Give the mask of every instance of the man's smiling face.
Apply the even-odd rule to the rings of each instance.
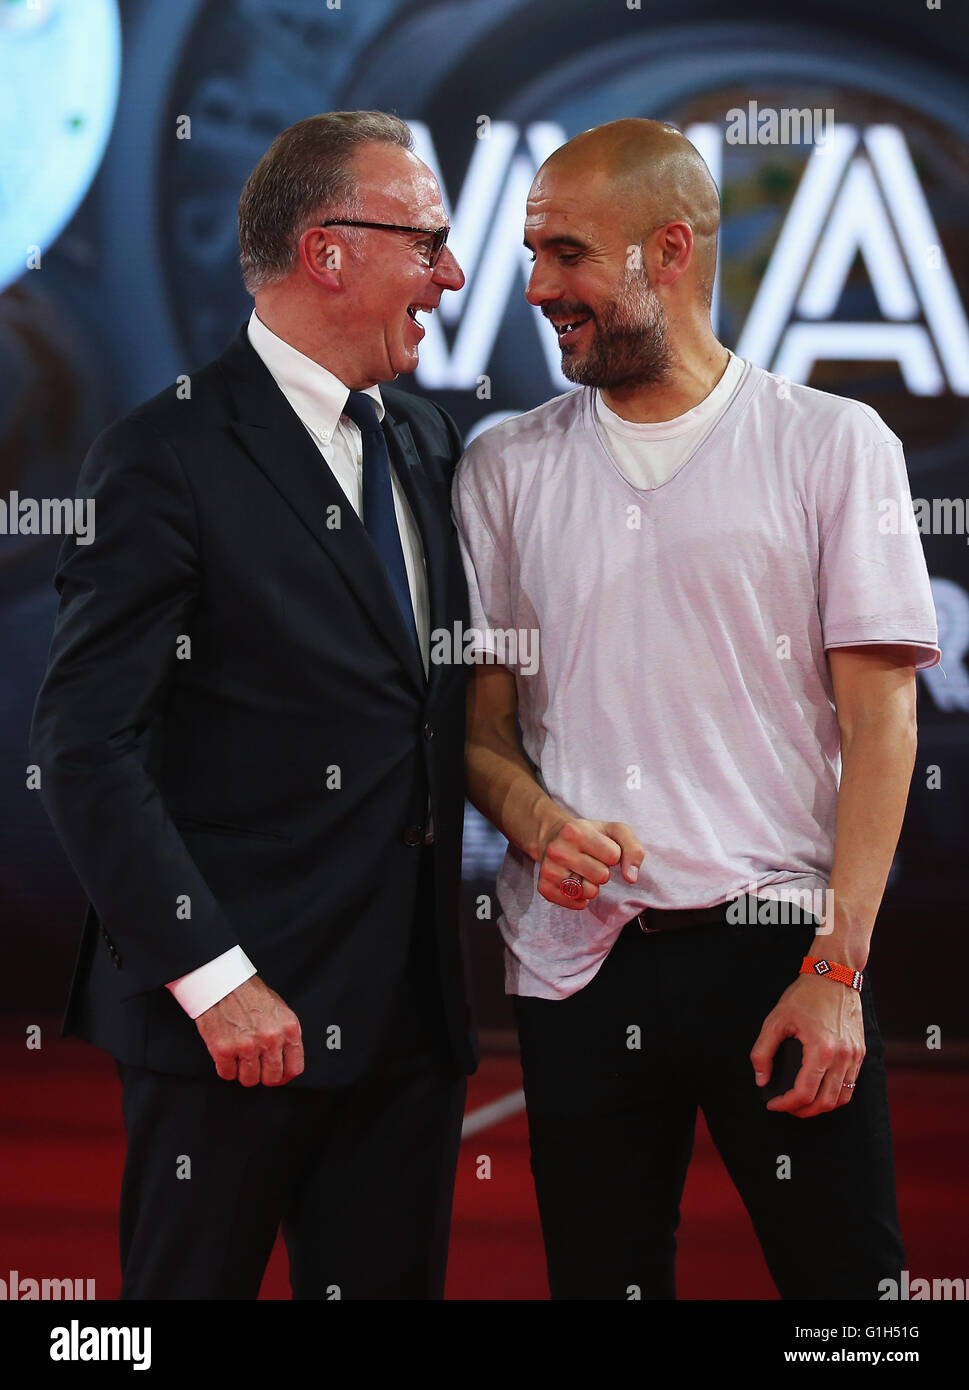
[[[445,289],[460,289],[465,278],[450,250],[445,246],[435,266],[429,265],[429,238],[418,233],[359,227],[346,239],[340,257],[345,292],[352,298],[353,341],[347,346],[355,364],[356,384],[391,380],[398,375],[413,372],[418,364],[418,349],[425,331],[417,315],[435,310]],[[353,215],[355,220],[427,229],[429,233],[448,223],[440,190],[430,170],[414,155],[398,146],[372,142],[361,149],[353,164],[359,210]],[[328,230],[336,243],[344,239],[344,228],[334,227]]]
[[[605,176],[598,172],[580,180],[554,165],[541,169],[530,190],[525,225],[525,244],[533,253],[534,266],[525,295],[548,318],[558,335],[564,375],[579,384],[611,389],[665,380],[672,360],[663,305],[649,285],[643,268],[630,258],[630,248],[647,231],[631,236]]]

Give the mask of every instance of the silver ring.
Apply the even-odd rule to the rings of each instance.
[[[583,891],[582,884],[582,880],[579,875],[572,873],[563,879],[560,884],[560,888],[563,894],[572,899],[576,899],[582,896]]]
[[[842,1083],[842,1088],[853,1089],[857,1083],[851,1082],[853,1083],[849,1083],[845,1082],[847,1083]]]

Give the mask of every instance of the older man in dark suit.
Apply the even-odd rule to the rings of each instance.
[[[31,739],[47,807],[90,902],[65,1028],[107,1050],[119,1063],[128,1145],[121,1202],[122,1298],[255,1298],[279,1226],[287,1241],[294,1298],[440,1298],[465,1083],[476,1057],[458,929],[465,671],[428,662],[432,631],[467,622],[467,593],[449,514],[449,484],[461,445],[452,421],[430,402],[377,385],[416,368],[425,314],[464,278],[450,250],[440,191],[402,122],[378,112],[313,116],[280,134],[249,178],[239,208],[243,274],[256,310],[222,357],[140,407],[99,436],[82,467],[77,493],[96,502],[95,542],[65,546],[55,580],[62,600]]]

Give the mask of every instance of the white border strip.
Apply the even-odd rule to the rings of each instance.
[[[517,1090],[468,1113],[464,1118],[462,1128],[462,1140],[490,1126],[498,1123],[524,1110],[525,1106],[524,1090]]]

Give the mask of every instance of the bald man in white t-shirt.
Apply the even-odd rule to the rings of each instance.
[[[452,494],[480,652],[469,696],[468,795],[510,841],[498,882],[507,982],[519,1024],[532,1156],[553,1299],[675,1298],[675,1233],[698,1107],[748,1209],[782,1298],[874,1299],[902,1267],[881,1041],[865,974],[871,935],[901,826],[915,755],[915,672],[940,660],[926,564],[915,528],[885,529],[886,498],[904,505],[909,491],[900,443],[870,407],[785,382],[733,355],[714,338],[709,315],[719,217],[717,190],[696,149],[672,126],[625,119],[576,136],[539,169],[528,200],[525,239],[535,263],[526,294],[558,332],[564,373],[580,388],[480,435],[460,463]],[[538,634],[537,667],[515,665],[507,633]]]

